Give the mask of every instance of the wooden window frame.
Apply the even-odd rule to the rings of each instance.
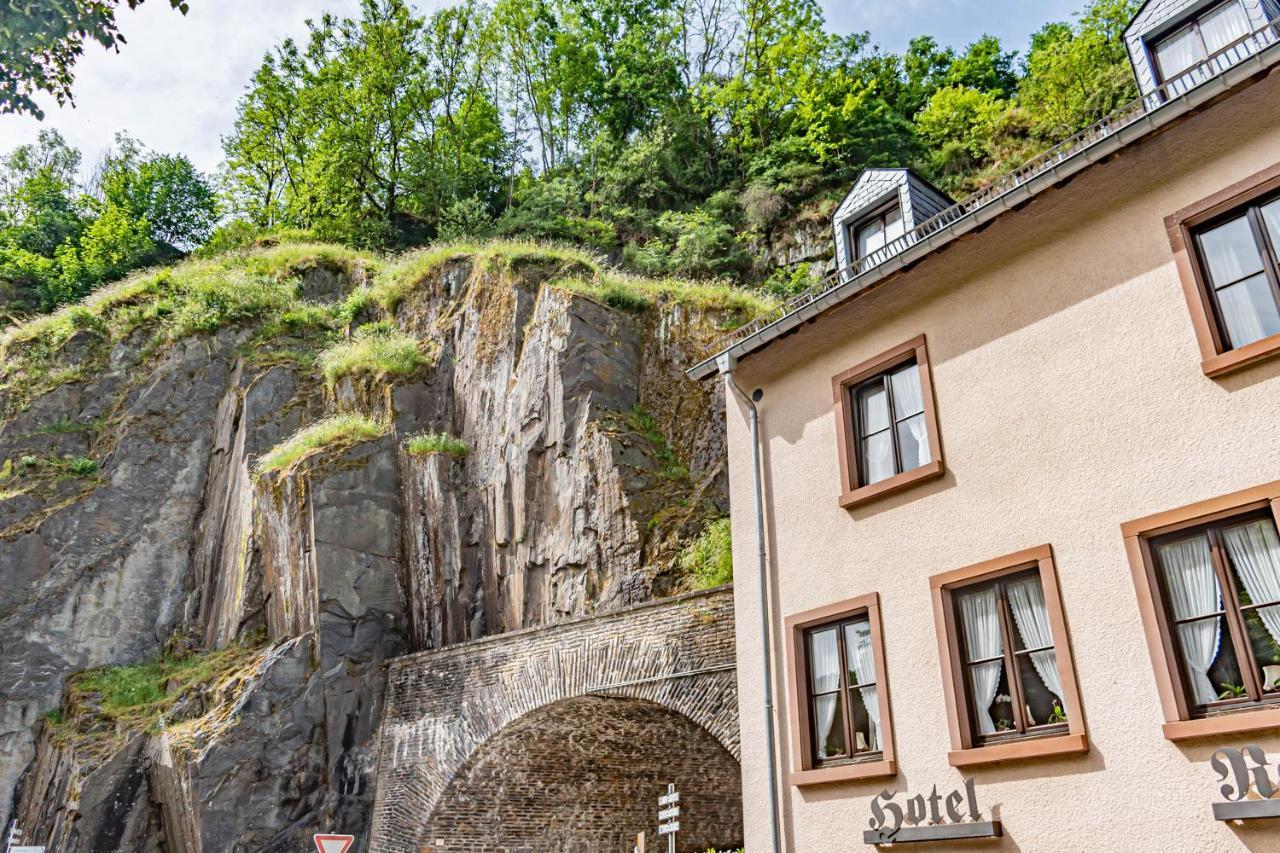
[[[785,634],[787,662],[788,710],[793,769],[787,779],[792,786],[892,777],[897,773],[887,673],[878,593],[872,593],[786,617]],[[819,764],[813,756],[808,664],[806,636],[813,630],[847,621],[864,615],[869,622],[879,707],[881,749],[878,757],[856,758]]]
[[[1275,334],[1235,349],[1230,348],[1221,324],[1214,294],[1196,247],[1195,232],[1221,218],[1230,218],[1233,213],[1280,191],[1280,162],[1164,218],[1165,224],[1202,359],[1201,366],[1205,375],[1214,378],[1249,366],[1280,352],[1280,334]],[[1264,268],[1274,288],[1280,285],[1275,278],[1280,271],[1280,258],[1267,258],[1266,246],[1259,246],[1264,255]],[[1277,263],[1275,270],[1268,266],[1267,260]]]
[[[930,365],[925,335],[920,335],[835,376],[832,380],[841,482],[840,506],[849,509],[903,490],[924,481],[942,476],[945,472]],[[887,373],[912,361],[918,366],[922,402],[931,459],[926,464],[869,485],[861,485],[860,465],[855,407],[852,397],[853,388],[878,375]]]
[[[1165,738],[1172,741],[1255,731],[1280,725],[1280,703],[1260,708],[1256,703],[1243,710],[1209,716],[1197,716],[1189,700],[1150,544],[1152,540],[1185,529],[1199,527],[1221,520],[1267,510],[1280,528],[1280,480],[1269,483],[1127,522],[1121,527],[1165,721],[1163,731]]]
[[[949,763],[956,768],[1011,760],[1087,753],[1089,744],[1052,549],[1047,544],[930,577],[930,584],[952,750],[948,754]],[[1038,571],[1045,599],[1064,696],[1060,696],[1067,719],[1065,730],[1044,734],[1027,734],[995,743],[981,743],[972,718],[965,679],[961,637],[954,610],[954,592],[1007,576],[1024,573],[1029,570]]]

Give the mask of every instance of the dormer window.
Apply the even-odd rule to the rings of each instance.
[[[1202,13],[1169,34],[1152,41],[1151,48],[1161,82],[1168,83],[1249,34],[1252,29],[1248,15],[1240,0],[1227,0]]]
[[[877,213],[854,226],[852,244],[855,248],[855,260],[861,260],[870,257],[904,235],[905,231],[901,207],[899,203],[895,201]]]
[[[872,168],[864,171],[832,215],[837,269],[842,280],[862,274],[902,252],[918,239],[917,229],[954,204],[949,197],[909,170]]]

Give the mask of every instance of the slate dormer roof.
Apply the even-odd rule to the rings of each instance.
[[[833,221],[837,265],[843,279],[852,278],[859,271],[852,268],[855,259],[851,238],[851,230],[868,217],[895,201],[901,208],[905,236],[872,256],[871,264],[888,258],[915,242],[912,235],[916,227],[954,204],[951,198],[915,173],[905,168],[868,168],[863,172],[835,211]]]
[[[1265,25],[1280,18],[1280,0],[1148,0],[1139,9],[1125,31],[1124,38],[1141,93],[1151,97],[1165,84],[1159,100],[1179,95],[1277,40],[1276,32]],[[1239,4],[1248,18],[1251,34],[1241,43],[1212,60],[1207,68],[1194,69],[1180,78],[1161,80],[1154,56],[1154,45],[1158,40],[1175,32],[1191,20],[1225,3]]]

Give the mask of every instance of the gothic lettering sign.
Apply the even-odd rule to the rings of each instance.
[[[983,821],[978,805],[973,779],[969,778],[963,781],[962,789],[941,795],[935,785],[928,796],[921,794],[897,800],[897,793],[886,789],[876,796],[871,803],[870,829],[864,832],[864,843],[876,845],[946,840],[979,839],[1002,836],[1002,827],[998,820]]]
[[[1264,751],[1259,746],[1249,745],[1241,749],[1223,748],[1216,751],[1210,758],[1210,765],[1218,774],[1221,785],[1219,791],[1228,802],[1213,803],[1213,813],[1216,820],[1243,820],[1280,817],[1280,798],[1271,799],[1277,792]],[[1251,789],[1256,793],[1257,799],[1247,798]]]

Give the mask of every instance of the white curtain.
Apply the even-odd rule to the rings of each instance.
[[[1160,559],[1168,584],[1174,616],[1180,620],[1215,612],[1221,609],[1221,591],[1214,573],[1207,537],[1200,536],[1160,546]],[[1207,619],[1177,626],[1185,663],[1192,674],[1193,690],[1198,704],[1216,701],[1219,694],[1207,673],[1217,656],[1221,639],[1221,627],[1219,619]]]
[[[888,393],[881,384],[861,392],[859,402],[861,417],[861,431],[867,436],[863,441],[863,474],[867,484],[875,483],[893,476],[896,472],[891,431],[893,421],[889,410]]]
[[[814,693],[830,693],[825,696],[815,696],[815,714],[817,726],[817,748],[818,758],[826,758],[826,743],[834,722],[838,696],[839,681],[839,658],[836,632],[834,628],[812,635],[811,658],[812,665],[811,680]]]
[[[881,749],[879,736],[880,718],[876,677],[869,622],[858,622],[846,627],[846,648],[850,654],[850,665],[855,673],[857,685],[871,685],[860,688],[862,699],[870,721],[869,741],[868,748],[873,751]]]
[[[1200,29],[1208,53],[1212,55],[1247,35],[1251,31],[1247,15],[1238,0],[1229,1],[1203,17],[1200,22]]]
[[[1032,577],[1009,585],[1007,589],[1010,605],[1017,628],[1027,648],[1050,648],[1033,652],[1029,656],[1035,670],[1048,690],[1061,701],[1063,696],[1060,674],[1058,669],[1052,633],[1040,578]]]
[[[1280,541],[1272,522],[1262,519],[1240,526],[1224,530],[1224,539],[1234,567],[1252,601],[1258,604],[1280,600]],[[1272,640],[1280,646],[1280,607],[1264,607],[1256,610]]]
[[[1204,233],[1199,239],[1211,277],[1215,286],[1221,287],[1263,270],[1262,257],[1247,218],[1240,217]]]
[[[918,365],[913,365],[892,375],[891,380],[897,417],[904,418],[910,415],[918,415],[905,422],[917,446],[916,459],[903,458],[903,470],[908,470],[922,466],[930,461],[930,452],[925,420],[923,416],[923,400]]]
[[[1205,58],[1200,40],[1190,27],[1159,43],[1154,50],[1162,77],[1167,81],[1171,81],[1180,74]]]
[[[995,588],[980,592],[966,594],[958,597],[969,660],[972,661],[998,657],[1003,652]],[[996,726],[990,714],[990,708],[995,698],[1003,668],[1003,659],[999,659],[969,666],[972,696],[977,716],[980,734],[987,735],[996,732]]]
[[[1262,216],[1273,241],[1273,245],[1280,245],[1280,201],[1275,201],[1262,208]]]
[[[1218,299],[1233,347],[1243,346],[1275,333],[1280,327],[1276,317],[1276,309],[1264,276],[1260,275],[1218,291]]]

